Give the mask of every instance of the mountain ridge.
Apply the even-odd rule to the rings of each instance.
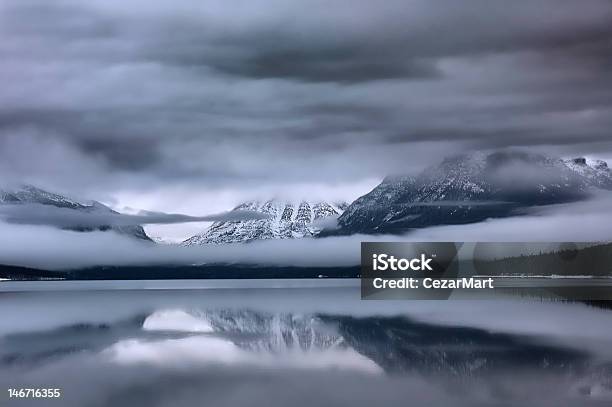
[[[108,213],[117,214],[117,212],[105,205],[97,201],[83,201],[74,199],[36,187],[32,185],[25,184],[9,188],[5,187],[0,187],[0,205],[5,204],[35,204],[46,205],[75,210],[88,213]],[[103,225],[97,228],[87,228],[81,227],[67,229],[83,232],[87,232],[95,230],[103,231],[107,231],[111,230],[124,235],[147,241],[152,241],[140,225],[128,226],[105,226]]]
[[[389,176],[371,191],[354,201],[339,218],[337,230],[324,230],[319,236],[358,234],[400,233],[411,229],[440,225],[473,223],[492,218],[510,216],[532,206],[570,202],[586,199],[593,188],[612,190],[612,172],[604,161],[579,158],[566,160],[522,151],[501,151],[490,153],[479,152],[448,157],[439,164],[430,167],[415,176]]]
[[[215,222],[204,231],[185,240],[181,245],[186,246],[209,244],[236,243],[245,243],[257,240],[278,239],[286,239],[312,237],[319,233],[324,228],[318,223],[340,215],[347,204],[343,203],[334,204],[322,201],[308,201],[304,200],[296,202],[274,199],[264,201],[249,201],[236,206],[233,210],[245,210],[262,213],[269,216],[267,218],[251,220]]]

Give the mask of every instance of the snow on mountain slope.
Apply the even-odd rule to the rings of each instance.
[[[82,202],[76,201],[58,194],[52,193],[30,185],[23,185],[15,188],[8,188],[0,189],[0,204],[30,203],[34,203],[46,205],[50,205],[58,207],[76,209],[83,209],[91,205]]]
[[[563,160],[566,166],[580,175],[591,185],[597,187],[607,189],[612,189],[612,171],[604,160],[596,160],[580,157],[578,158]]]
[[[46,191],[30,185],[21,185],[21,186],[9,188],[0,188],[0,205],[5,204],[34,204],[47,205],[76,210],[88,213],[117,213],[117,212],[99,202],[95,201],[88,202],[71,199],[61,195]],[[120,233],[126,235],[140,239],[150,241],[142,226],[137,225],[135,226],[101,226],[97,229],[103,231],[112,230]],[[79,228],[78,231],[91,231],[91,229]]]
[[[338,220],[339,229],[331,232],[325,231],[321,234],[392,233],[436,225],[472,223],[490,218],[510,216],[520,210],[531,206],[570,202],[586,198],[593,187],[612,189],[612,177],[606,162],[581,159],[566,160],[518,151],[505,151],[486,154],[481,152],[451,157],[413,177],[388,177],[372,191],[353,202]]]
[[[240,221],[214,222],[207,230],[186,240],[181,244],[185,246],[205,244],[211,244],[247,242],[264,239],[286,239],[308,237],[316,235],[321,229],[320,222],[340,215],[347,204],[333,204],[325,202],[313,202],[303,201],[299,203],[295,203],[278,200],[269,200],[264,202],[258,201],[249,201],[238,206],[233,210],[247,210],[262,213],[269,216],[263,219]]]
[[[164,331],[205,332],[214,332],[236,338],[238,345],[249,350],[279,352],[292,350],[301,351],[315,351],[344,346],[343,338],[335,332],[334,326],[325,324],[314,315],[305,315],[284,313],[278,314],[272,314],[245,309],[185,310],[159,310],[148,316],[143,323],[143,329]],[[249,340],[239,341],[241,337]]]

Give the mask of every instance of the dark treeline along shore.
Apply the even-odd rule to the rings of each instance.
[[[569,247],[555,251],[544,253],[537,253],[492,260],[474,260],[474,266],[478,274],[496,276],[577,276],[612,277],[612,243],[604,243],[583,248]]]
[[[233,265],[220,264],[216,265],[187,266],[181,265],[131,266],[101,266],[68,270],[47,270],[14,266],[0,265],[0,277],[12,280],[150,280],[187,279],[268,279],[291,278],[358,278],[360,274],[360,266],[344,267],[273,267],[246,265]]]
[[[98,266],[85,268],[62,270],[49,270],[8,265],[0,265],[0,278],[15,280],[45,280],[50,279],[83,280],[192,279],[298,278],[360,278],[362,269],[359,265],[343,267],[318,267],[270,266],[243,264],[229,264],[219,263],[202,265],[181,265],[171,264],[127,266]],[[537,276],[575,276],[612,277],[612,243],[603,243],[598,245],[582,248],[571,247],[552,252],[523,255],[491,260],[463,260],[472,262],[474,272],[479,275],[520,277]]]

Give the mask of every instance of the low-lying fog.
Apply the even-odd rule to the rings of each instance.
[[[50,269],[76,268],[99,265],[198,264],[222,262],[248,263],[266,265],[313,266],[350,266],[360,263],[360,241],[482,241],[515,242],[612,241],[612,213],[611,209],[612,193],[603,193],[588,201],[576,203],[536,208],[525,215],[502,219],[493,219],[475,224],[433,227],[415,231],[402,236],[378,235],[357,235],[316,239],[274,240],[232,245],[210,245],[203,247],[185,247],[149,244],[110,232],[96,232],[82,233],[62,230],[46,226],[22,225],[0,223],[0,264],[17,265]]]

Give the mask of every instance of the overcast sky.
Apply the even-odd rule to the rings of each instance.
[[[122,207],[201,215],[224,211],[243,200],[256,196],[288,195],[350,200],[366,192],[388,173],[416,171],[448,154],[476,148],[524,147],[566,156],[591,155],[605,159],[612,156],[612,2],[608,0],[386,0],[379,2],[368,0],[167,1],[149,0],[0,0],[0,182],[25,182]]]

